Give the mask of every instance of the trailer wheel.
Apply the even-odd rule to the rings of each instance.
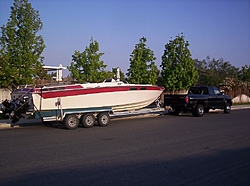
[[[71,115],[66,115],[63,121],[64,126],[68,129],[72,130],[77,128],[79,123],[79,120],[77,116],[73,114]]]
[[[91,113],[85,113],[87,114],[83,114],[80,119],[81,123],[82,123],[83,127],[88,128],[89,128],[93,127],[95,122],[95,118],[93,114]]]
[[[98,114],[97,117],[97,121],[100,126],[108,126],[110,122],[110,117],[108,113],[106,112],[102,112]]]
[[[200,104],[198,104],[192,111],[192,115],[196,117],[202,117],[204,114],[204,106]]]

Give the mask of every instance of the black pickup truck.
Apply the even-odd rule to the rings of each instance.
[[[210,109],[220,109],[224,110],[224,113],[228,114],[231,110],[232,101],[230,97],[228,95],[224,95],[217,87],[211,86],[194,86],[189,89],[188,94],[182,95],[184,94],[165,94],[164,97],[164,106],[168,111],[170,115],[179,115],[180,111],[186,113],[191,112],[193,116],[200,117],[204,115],[204,113],[208,113]]]

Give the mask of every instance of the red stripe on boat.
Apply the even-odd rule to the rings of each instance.
[[[109,87],[105,87],[87,88],[83,88],[80,85],[81,89],[79,89],[79,86],[73,86],[74,89],[70,89],[68,88],[72,88],[72,86],[69,86],[63,90],[51,90],[35,92],[40,95],[45,99],[50,98],[64,97],[69,96],[85,95],[90,94],[106,93],[111,92],[128,91],[137,91],[134,89],[140,90],[140,88],[146,88],[146,90],[162,90],[162,87],[154,86],[127,86]],[[75,89],[76,87],[78,89]],[[132,90],[131,89],[132,87]]]

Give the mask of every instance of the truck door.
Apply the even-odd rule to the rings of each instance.
[[[201,95],[205,95],[207,98],[207,102],[208,100],[207,106],[209,106],[210,107],[213,101],[213,98],[209,96],[209,91],[207,87],[201,87]]]
[[[217,87],[213,87],[214,92],[216,96],[215,103],[216,107],[219,108],[223,108],[224,106],[224,96],[221,92]]]
[[[208,103],[209,101],[209,106],[212,107],[216,107],[217,103],[217,96],[214,91],[213,87],[209,86],[208,88],[209,94]]]

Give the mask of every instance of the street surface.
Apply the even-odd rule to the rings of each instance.
[[[136,118],[132,119],[112,120],[108,127],[95,127],[88,129],[80,127],[75,130],[68,130],[55,127],[46,127],[42,125],[6,129],[0,130],[0,185],[84,185],[88,186],[95,185],[113,186],[132,185],[138,186],[143,185],[167,186],[182,185],[237,185],[244,186],[250,185],[250,109],[234,110],[229,114],[224,114],[220,111],[206,114],[199,118],[189,115],[171,116],[167,115],[155,117]]]

